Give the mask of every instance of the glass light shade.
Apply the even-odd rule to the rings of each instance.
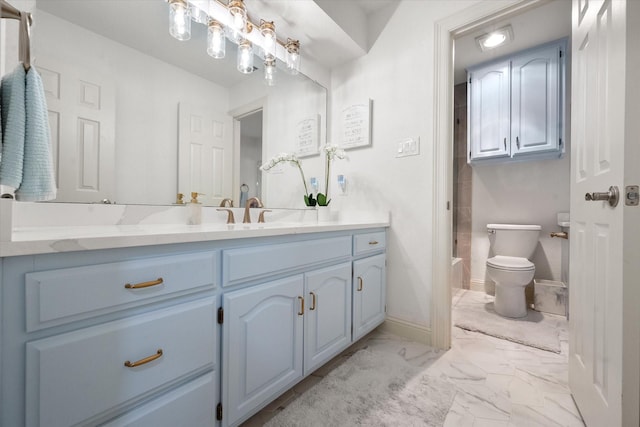
[[[206,12],[197,7],[193,4],[190,4],[190,7],[191,19],[195,22],[202,24],[207,24],[208,20],[208,16]]]
[[[288,69],[290,73],[295,75],[299,72],[300,62],[300,54],[299,52],[300,48],[299,41],[295,40],[288,39],[285,47],[287,51],[286,60],[287,69]]]
[[[270,60],[276,57],[276,47],[277,41],[276,36],[275,27],[274,23],[262,20],[260,27],[260,31],[263,37],[263,42],[262,53],[264,60]]]
[[[175,38],[182,41],[189,40],[191,36],[191,11],[187,4],[186,0],[170,0],[170,24],[169,33]]]
[[[267,86],[274,86],[276,83],[276,63],[275,59],[271,59],[264,62],[264,74],[265,82]]]
[[[229,12],[232,18],[231,31],[232,34],[230,34],[234,40],[240,42],[239,35],[244,35],[246,32],[247,21],[247,17],[246,8],[242,0],[233,0],[229,3],[228,8]]]
[[[208,26],[207,43],[207,53],[214,58],[220,59],[225,57],[226,49],[226,39],[223,27],[221,23],[212,19],[213,20],[209,20]]]
[[[248,40],[244,40],[238,45],[237,67],[238,71],[243,73],[248,74],[253,72],[253,50],[252,45]]]

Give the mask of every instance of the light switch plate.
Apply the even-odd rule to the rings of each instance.
[[[397,147],[396,156],[394,157],[398,158],[417,155],[420,153],[420,141],[419,137],[417,138],[405,138],[398,141],[396,145]]]

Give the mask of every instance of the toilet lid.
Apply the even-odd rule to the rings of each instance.
[[[495,256],[487,260],[487,265],[494,268],[506,270],[517,271],[525,271],[534,270],[535,266],[532,262],[525,258],[521,257],[499,256]]]

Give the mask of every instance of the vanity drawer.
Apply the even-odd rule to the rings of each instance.
[[[354,235],[353,251],[353,255],[356,256],[380,251],[385,249],[386,245],[386,232],[383,231],[367,233]]]
[[[244,281],[261,278],[291,270],[297,270],[325,262],[345,260],[351,256],[351,236],[346,236],[296,242],[235,249],[223,251],[222,259],[223,265],[223,287],[233,285]]]
[[[210,372],[170,392],[143,405],[114,420],[102,425],[104,427],[125,427],[168,426],[209,427],[216,425],[215,410],[215,404],[218,400],[215,384],[215,372]]]
[[[26,327],[29,332],[92,317],[127,308],[202,290],[216,287],[216,267],[217,251],[200,252],[111,263],[30,273],[26,273]]]
[[[67,426],[84,422],[91,423],[90,419],[124,404],[131,402],[142,395],[188,375],[214,367],[217,341],[215,324],[216,298],[206,298],[199,301],[181,304],[173,307],[28,343],[26,349],[26,426]],[[125,366],[125,361],[138,362],[141,366],[131,367]],[[159,355],[155,360],[143,363],[144,359]]]

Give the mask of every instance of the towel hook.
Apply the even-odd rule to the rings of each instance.
[[[4,0],[0,0],[1,8],[1,18],[15,19],[20,21],[19,38],[19,58],[27,72],[30,68],[30,29],[33,19],[31,13],[20,11]]]

